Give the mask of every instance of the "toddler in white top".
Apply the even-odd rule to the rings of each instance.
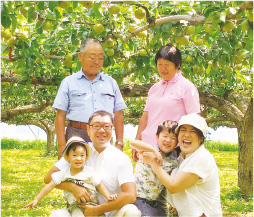
[[[65,148],[63,152],[63,156],[70,164],[70,166],[63,170],[56,172],[52,174],[52,181],[44,187],[41,191],[31,203],[27,204],[24,208],[30,207],[32,210],[36,205],[36,204],[50,192],[59,184],[62,182],[72,182],[77,184],[86,188],[91,195],[91,201],[86,203],[82,203],[80,204],[98,205],[97,193],[96,189],[98,189],[103,196],[108,200],[114,200],[117,198],[117,194],[110,195],[107,189],[102,183],[100,178],[98,177],[93,168],[85,165],[84,164],[88,159],[91,155],[91,150],[89,146],[85,142],[82,138],[78,137],[73,137],[68,140]],[[65,191],[65,199],[67,202],[67,208],[70,213],[71,217],[78,216],[84,216],[83,209],[79,207],[80,203],[77,202],[75,198],[70,191]]]

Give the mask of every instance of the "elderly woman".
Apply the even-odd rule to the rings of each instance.
[[[167,189],[169,191],[168,196],[168,200],[172,206],[176,208],[179,216],[222,216],[222,211],[220,201],[220,189],[218,173],[218,169],[213,156],[209,151],[207,151],[203,144],[204,139],[208,128],[205,119],[197,114],[189,114],[181,118],[176,131],[181,151],[178,168],[174,170],[170,175],[166,173],[158,162],[155,156],[150,154],[144,154],[143,162],[149,164],[160,181]]]
[[[152,145],[156,144],[156,131],[159,124],[165,120],[169,120],[179,122],[180,118],[184,115],[192,113],[200,113],[200,109],[199,94],[194,84],[184,77],[180,71],[180,67],[182,63],[182,59],[180,51],[175,45],[167,44],[159,49],[155,57],[155,63],[162,80],[152,86],[149,91],[147,101],[141,118],[139,122],[139,125],[136,137],[137,140],[141,140]],[[134,149],[132,157],[134,161],[138,161],[137,153]]]

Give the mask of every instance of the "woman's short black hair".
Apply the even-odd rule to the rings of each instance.
[[[170,44],[168,44],[166,45],[161,47],[156,54],[155,59],[155,63],[157,67],[157,63],[158,59],[162,58],[166,60],[170,61],[174,63],[176,68],[180,69],[180,67],[182,63],[182,59],[180,50],[174,45]]]

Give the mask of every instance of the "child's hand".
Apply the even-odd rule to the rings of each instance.
[[[38,201],[36,198],[35,200],[23,207],[24,208],[28,208],[32,209],[37,205]]]
[[[112,201],[117,199],[118,195],[119,194],[111,194],[113,195],[109,195],[108,200],[108,201]]]

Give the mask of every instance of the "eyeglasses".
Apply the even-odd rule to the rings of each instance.
[[[94,62],[97,61],[101,62],[104,61],[104,57],[87,57],[90,61]],[[84,55],[84,54],[82,51],[81,53]]]
[[[88,126],[93,126],[91,127],[95,130],[100,130],[102,128],[106,131],[107,131],[111,130],[113,126],[109,124],[102,125],[97,123],[93,124]]]

